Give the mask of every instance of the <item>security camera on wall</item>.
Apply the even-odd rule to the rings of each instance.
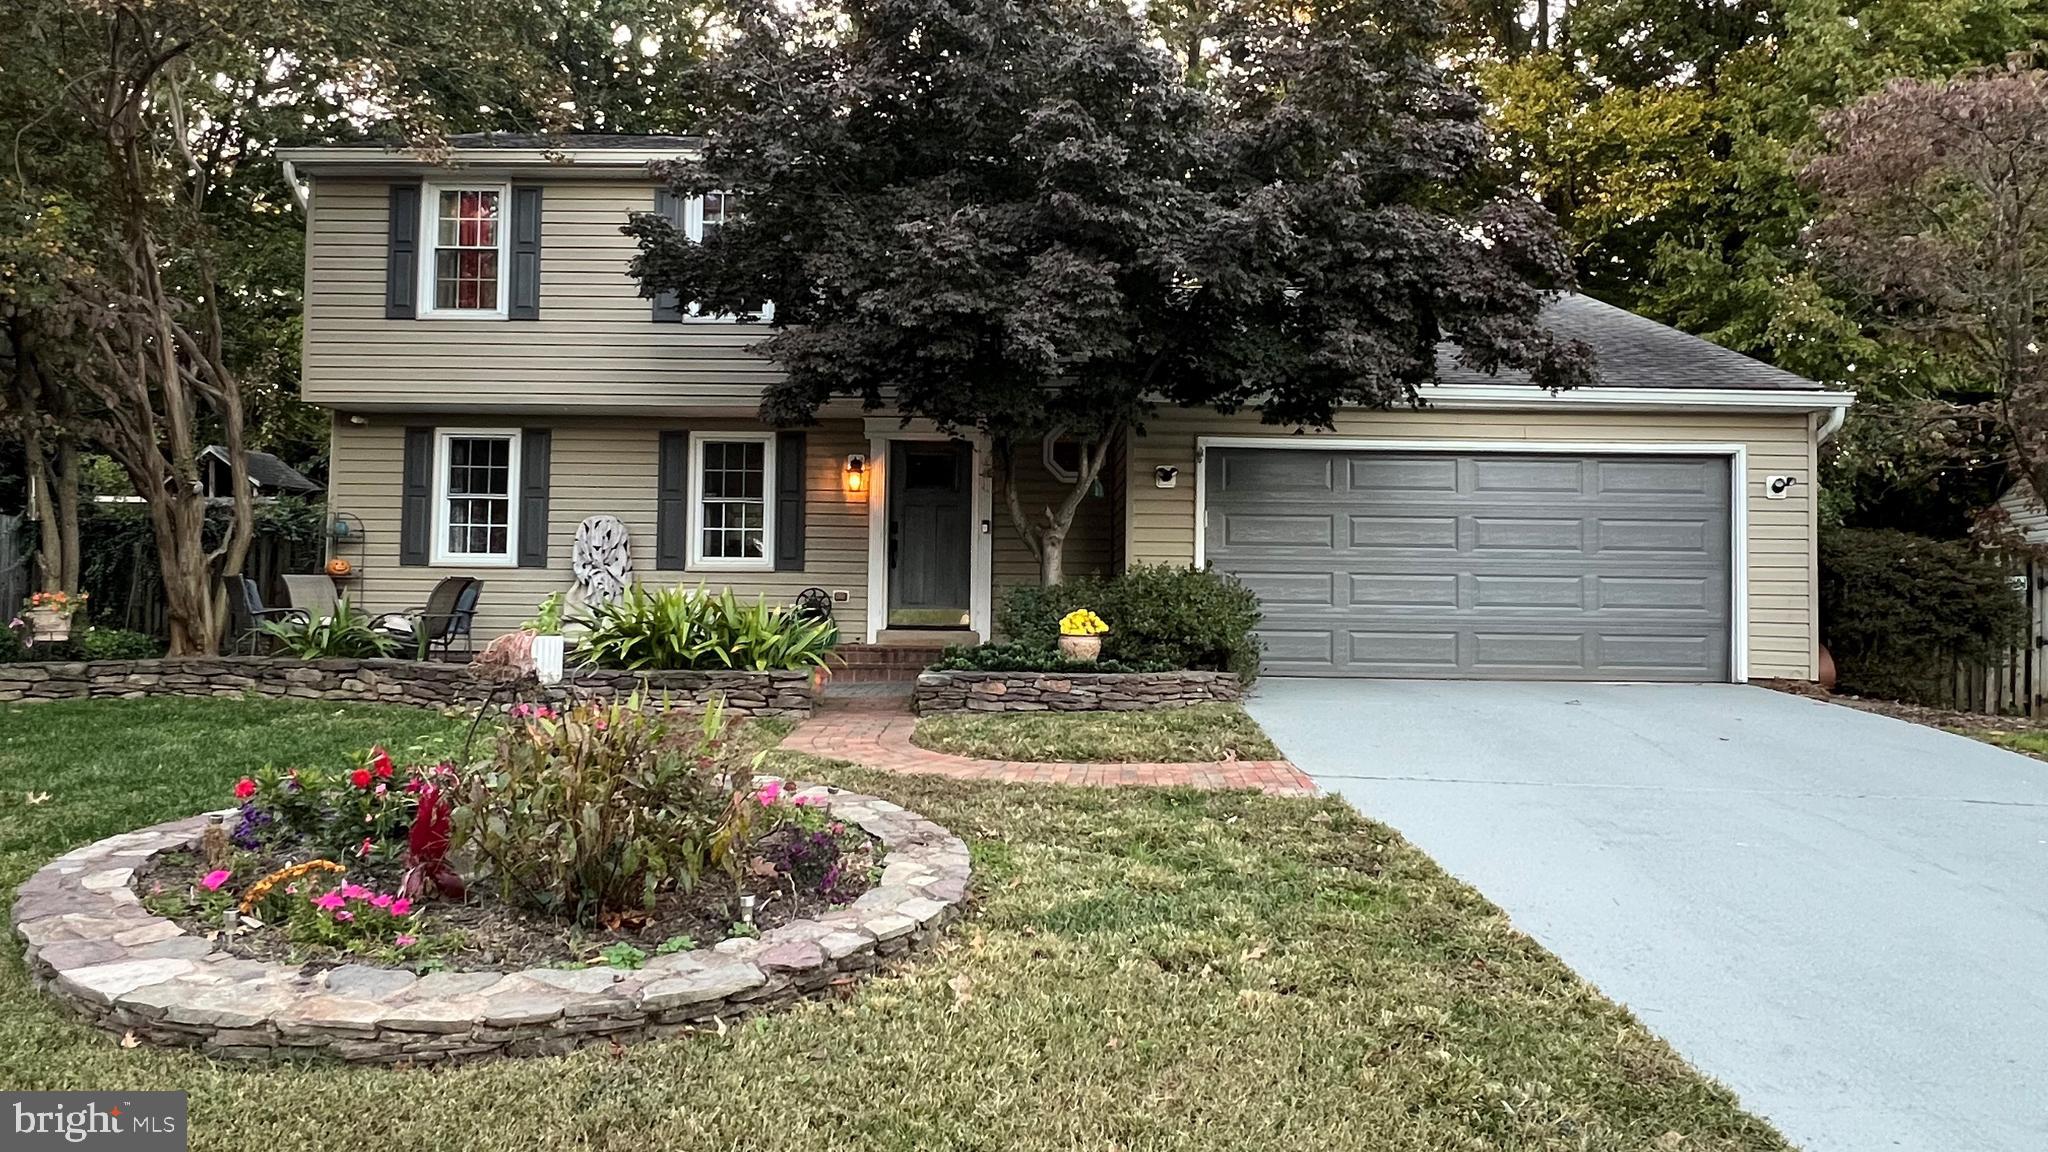
[[[1177,466],[1157,466],[1155,470],[1155,486],[1162,489],[1171,489],[1176,487],[1179,470]]]

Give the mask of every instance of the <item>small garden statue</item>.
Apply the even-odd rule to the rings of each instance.
[[[1066,615],[1059,622],[1059,648],[1065,657],[1076,662],[1093,663],[1099,658],[1102,644],[1101,637],[1109,631],[1107,624],[1092,609],[1080,608]]]

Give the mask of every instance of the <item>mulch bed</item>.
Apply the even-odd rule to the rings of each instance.
[[[137,874],[133,886],[148,907],[196,936],[213,939],[235,957],[322,967],[344,963],[417,970],[424,960],[447,970],[509,970],[605,963],[596,953],[621,941],[652,955],[665,943],[684,936],[705,948],[729,937],[740,916],[740,895],[754,896],[752,923],[760,932],[842,907],[868,888],[881,849],[870,839],[865,866],[852,866],[837,888],[838,905],[760,864],[735,884],[723,874],[706,874],[691,891],[666,893],[644,914],[605,917],[602,925],[585,927],[506,903],[489,881],[473,886],[462,902],[430,896],[418,902],[422,948],[400,959],[289,941],[280,925],[246,929],[222,943],[220,919],[202,914],[197,902],[184,896],[207,871],[197,851],[165,853],[151,859]],[[347,876],[314,876],[315,890],[326,890],[346,881],[389,893],[398,889],[404,870],[394,862],[351,863]],[[319,853],[268,848],[250,866],[242,853],[233,886],[237,891],[264,874]],[[774,837],[798,832],[792,826],[769,833],[757,846],[765,847]]]
[[[1778,691],[1837,704],[1926,726],[1949,730],[1992,730],[2006,732],[2048,730],[2048,718],[1997,715],[1954,710],[1889,700],[1834,693],[1811,682],[1759,679],[1750,683]]]

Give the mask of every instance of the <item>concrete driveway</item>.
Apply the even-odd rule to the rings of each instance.
[[[1754,687],[1266,680],[1249,707],[1283,751],[1323,787],[1387,823],[1504,908],[1516,922],[1799,1144],[1816,1152],[1923,1149],[1933,1152],[2035,1152],[2048,1147],[2048,765],[1928,728]]]

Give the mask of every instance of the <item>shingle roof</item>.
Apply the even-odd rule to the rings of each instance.
[[[1598,387],[1790,390],[1819,390],[1823,385],[1716,344],[1588,296],[1573,293],[1559,297],[1544,308],[1539,320],[1559,337],[1585,340],[1598,354]],[[1450,384],[1529,383],[1526,373],[1507,369],[1494,376],[1466,368],[1456,362],[1457,346],[1447,342],[1438,347],[1438,369],[1441,381]]]
[[[260,487],[276,491],[309,493],[320,491],[322,487],[274,455],[263,451],[246,450],[244,454],[249,477]],[[219,445],[209,445],[202,451],[202,455],[210,455],[224,462],[228,459],[226,449]]]
[[[698,147],[702,141],[700,137],[683,135],[608,133],[539,134],[491,132],[454,134],[446,138],[447,147],[458,149],[561,150],[645,149],[650,150],[673,149],[680,151]],[[336,147],[393,149],[406,147],[402,141],[372,139],[342,143]]]

